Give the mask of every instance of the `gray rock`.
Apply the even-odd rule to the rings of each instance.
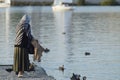
[[[55,80],[54,77],[50,76],[48,76],[45,70],[41,67],[35,66],[35,71],[31,71],[29,72],[25,71],[22,78],[18,78],[16,74],[14,73],[16,72],[11,71],[13,72],[8,72],[4,69],[9,68],[11,68],[11,66],[0,66],[0,80]]]

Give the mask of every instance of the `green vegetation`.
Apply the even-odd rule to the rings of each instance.
[[[116,0],[102,0],[100,4],[100,5],[104,6],[111,5],[116,5],[117,4]]]
[[[76,0],[78,1],[69,5],[76,6],[82,6],[80,5],[84,6],[88,5],[87,6],[97,5],[98,7],[99,5],[104,6],[116,5],[120,5],[120,4],[118,4],[117,0],[101,0],[101,2],[100,3],[96,3],[94,4],[90,2],[86,2],[86,0]],[[50,6],[54,3],[52,2],[33,2],[25,1],[27,2],[16,1],[12,1],[11,4],[13,6],[30,6],[28,5],[33,6]],[[1,1],[2,0],[0,0],[0,1]]]
[[[18,2],[14,1],[16,2],[12,1],[11,4],[13,6],[29,6],[27,5],[34,6],[50,6],[54,3],[50,2],[33,2],[35,3],[31,2],[22,2],[16,1]]]
[[[78,0],[77,3],[77,5],[85,5],[85,0]]]

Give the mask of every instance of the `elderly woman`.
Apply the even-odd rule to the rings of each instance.
[[[24,15],[18,24],[16,28],[16,36],[14,48],[14,60],[13,69],[18,75],[18,77],[22,77],[24,72],[24,71],[28,71],[29,69],[30,62],[29,59],[28,50],[30,46],[31,41],[33,38],[33,36],[31,34],[31,28],[29,22],[30,24],[30,19],[28,15]]]

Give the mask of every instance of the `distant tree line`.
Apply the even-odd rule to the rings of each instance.
[[[101,2],[94,4],[86,2],[86,0],[76,0],[76,2],[69,5],[77,6],[81,6],[90,5],[96,5],[107,6],[114,5],[118,5],[120,4],[116,1],[118,0],[101,0]],[[45,5],[49,6],[53,5],[53,2],[32,2],[26,1],[27,2],[17,1],[13,0],[15,1],[12,0],[11,3],[11,5],[16,6],[30,5],[33,5],[31,6],[35,5],[36,7],[36,5],[43,6],[47,6]],[[2,0],[0,0],[0,1],[4,1]]]
[[[99,4],[102,5],[117,5],[118,4],[116,0],[101,0],[103,1]]]
[[[118,5],[118,2],[115,0],[102,0],[101,2],[97,4],[92,4],[95,5],[100,5],[104,6],[111,5]],[[86,0],[77,0],[76,5],[80,6],[81,5],[93,5],[88,3],[87,4]]]

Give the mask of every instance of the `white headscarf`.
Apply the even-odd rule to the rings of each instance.
[[[28,23],[30,23],[30,17],[26,14],[25,14],[20,21],[21,24]]]
[[[15,43],[16,45],[20,45],[22,41],[24,32],[26,31],[26,34],[30,40],[32,39],[31,30],[29,22],[30,24],[30,17],[29,16],[25,14],[21,19],[16,28],[16,36]]]

